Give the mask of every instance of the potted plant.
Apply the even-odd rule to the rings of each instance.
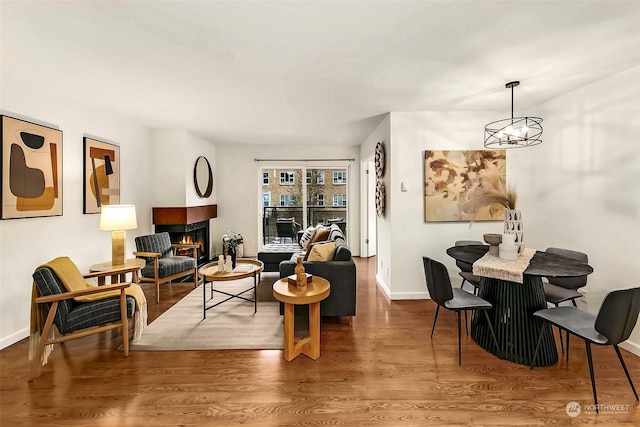
[[[232,260],[232,265],[234,269],[236,266],[236,260],[238,248],[239,245],[243,244],[243,239],[242,234],[230,231],[222,236],[223,244],[223,251],[225,255],[230,255]]]

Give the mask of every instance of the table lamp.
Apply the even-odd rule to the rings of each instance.
[[[112,231],[112,265],[121,265],[125,263],[125,240],[126,230],[137,228],[136,214],[134,205],[103,205],[101,209],[100,226],[100,230]]]

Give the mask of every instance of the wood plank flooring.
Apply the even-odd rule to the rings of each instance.
[[[564,410],[571,400],[586,405],[593,403],[584,345],[572,338],[570,364],[562,360],[552,367],[532,369],[496,358],[476,345],[470,337],[463,336],[462,365],[458,367],[455,314],[441,310],[433,339],[428,338],[436,305],[428,300],[389,301],[375,283],[375,259],[356,259],[358,275],[358,306],[352,327],[345,319],[325,319],[322,324],[321,355],[317,361],[301,356],[289,363],[284,360],[281,351],[239,351],[132,352],[126,360],[117,348],[121,344],[119,334],[109,332],[58,345],[40,377],[28,384],[27,339],[0,351],[0,426],[141,426],[206,425],[225,426],[244,425],[267,426],[418,426],[433,425],[516,426],[594,424],[640,426],[640,411],[612,348],[595,346],[593,355],[600,405],[619,405],[618,409],[600,414],[585,410],[573,419]],[[149,304],[150,322],[194,288],[192,283],[161,285],[161,305]],[[632,377],[640,391],[640,358],[622,350]],[[277,279],[273,274],[264,274],[261,286]],[[142,286],[151,302],[153,297],[152,284]],[[416,281],[424,283],[424,277],[415,277]]]

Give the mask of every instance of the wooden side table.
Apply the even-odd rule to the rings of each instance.
[[[114,265],[109,261],[92,265],[89,270],[91,272],[104,272],[106,271],[111,272],[111,283],[119,283],[126,282],[126,276],[130,271],[132,274],[132,283],[138,284],[138,271],[146,265],[145,261],[142,259],[136,258],[134,259],[127,259],[124,264]],[[105,284],[105,276],[98,277],[98,285],[101,286]]]
[[[324,278],[313,276],[312,280],[304,290],[299,290],[294,286],[289,285],[286,278],[276,281],[273,286],[273,294],[276,299],[284,303],[284,357],[287,361],[291,361],[300,354],[304,354],[315,361],[320,355],[320,302],[328,296],[330,292],[330,283]],[[309,304],[309,335],[301,339],[296,339],[294,333],[294,311],[295,305],[306,305]]]

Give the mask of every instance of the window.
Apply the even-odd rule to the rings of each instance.
[[[280,197],[280,206],[289,206],[293,205],[293,198],[291,194],[281,194]]]
[[[281,171],[280,174],[280,185],[294,185],[294,172],[292,171]]]
[[[324,194],[318,194],[317,197],[317,205],[320,206],[324,206],[325,204],[325,199]]]
[[[271,205],[271,192],[263,192],[262,196],[263,198],[263,206],[267,207]]]
[[[320,185],[324,185],[325,181],[325,172],[322,170],[308,170],[306,173],[306,181],[308,185],[312,185],[314,171],[316,176],[315,180],[315,184]]]
[[[347,206],[347,199],[346,194],[334,194],[333,197],[333,206]],[[334,178],[335,180],[335,176],[334,174]]]
[[[333,171],[333,184],[336,185],[345,185],[347,182],[346,172],[345,170],[342,170],[338,171]]]
[[[269,173],[270,172],[263,172],[262,175],[262,185],[264,186],[268,186],[270,182]]]

